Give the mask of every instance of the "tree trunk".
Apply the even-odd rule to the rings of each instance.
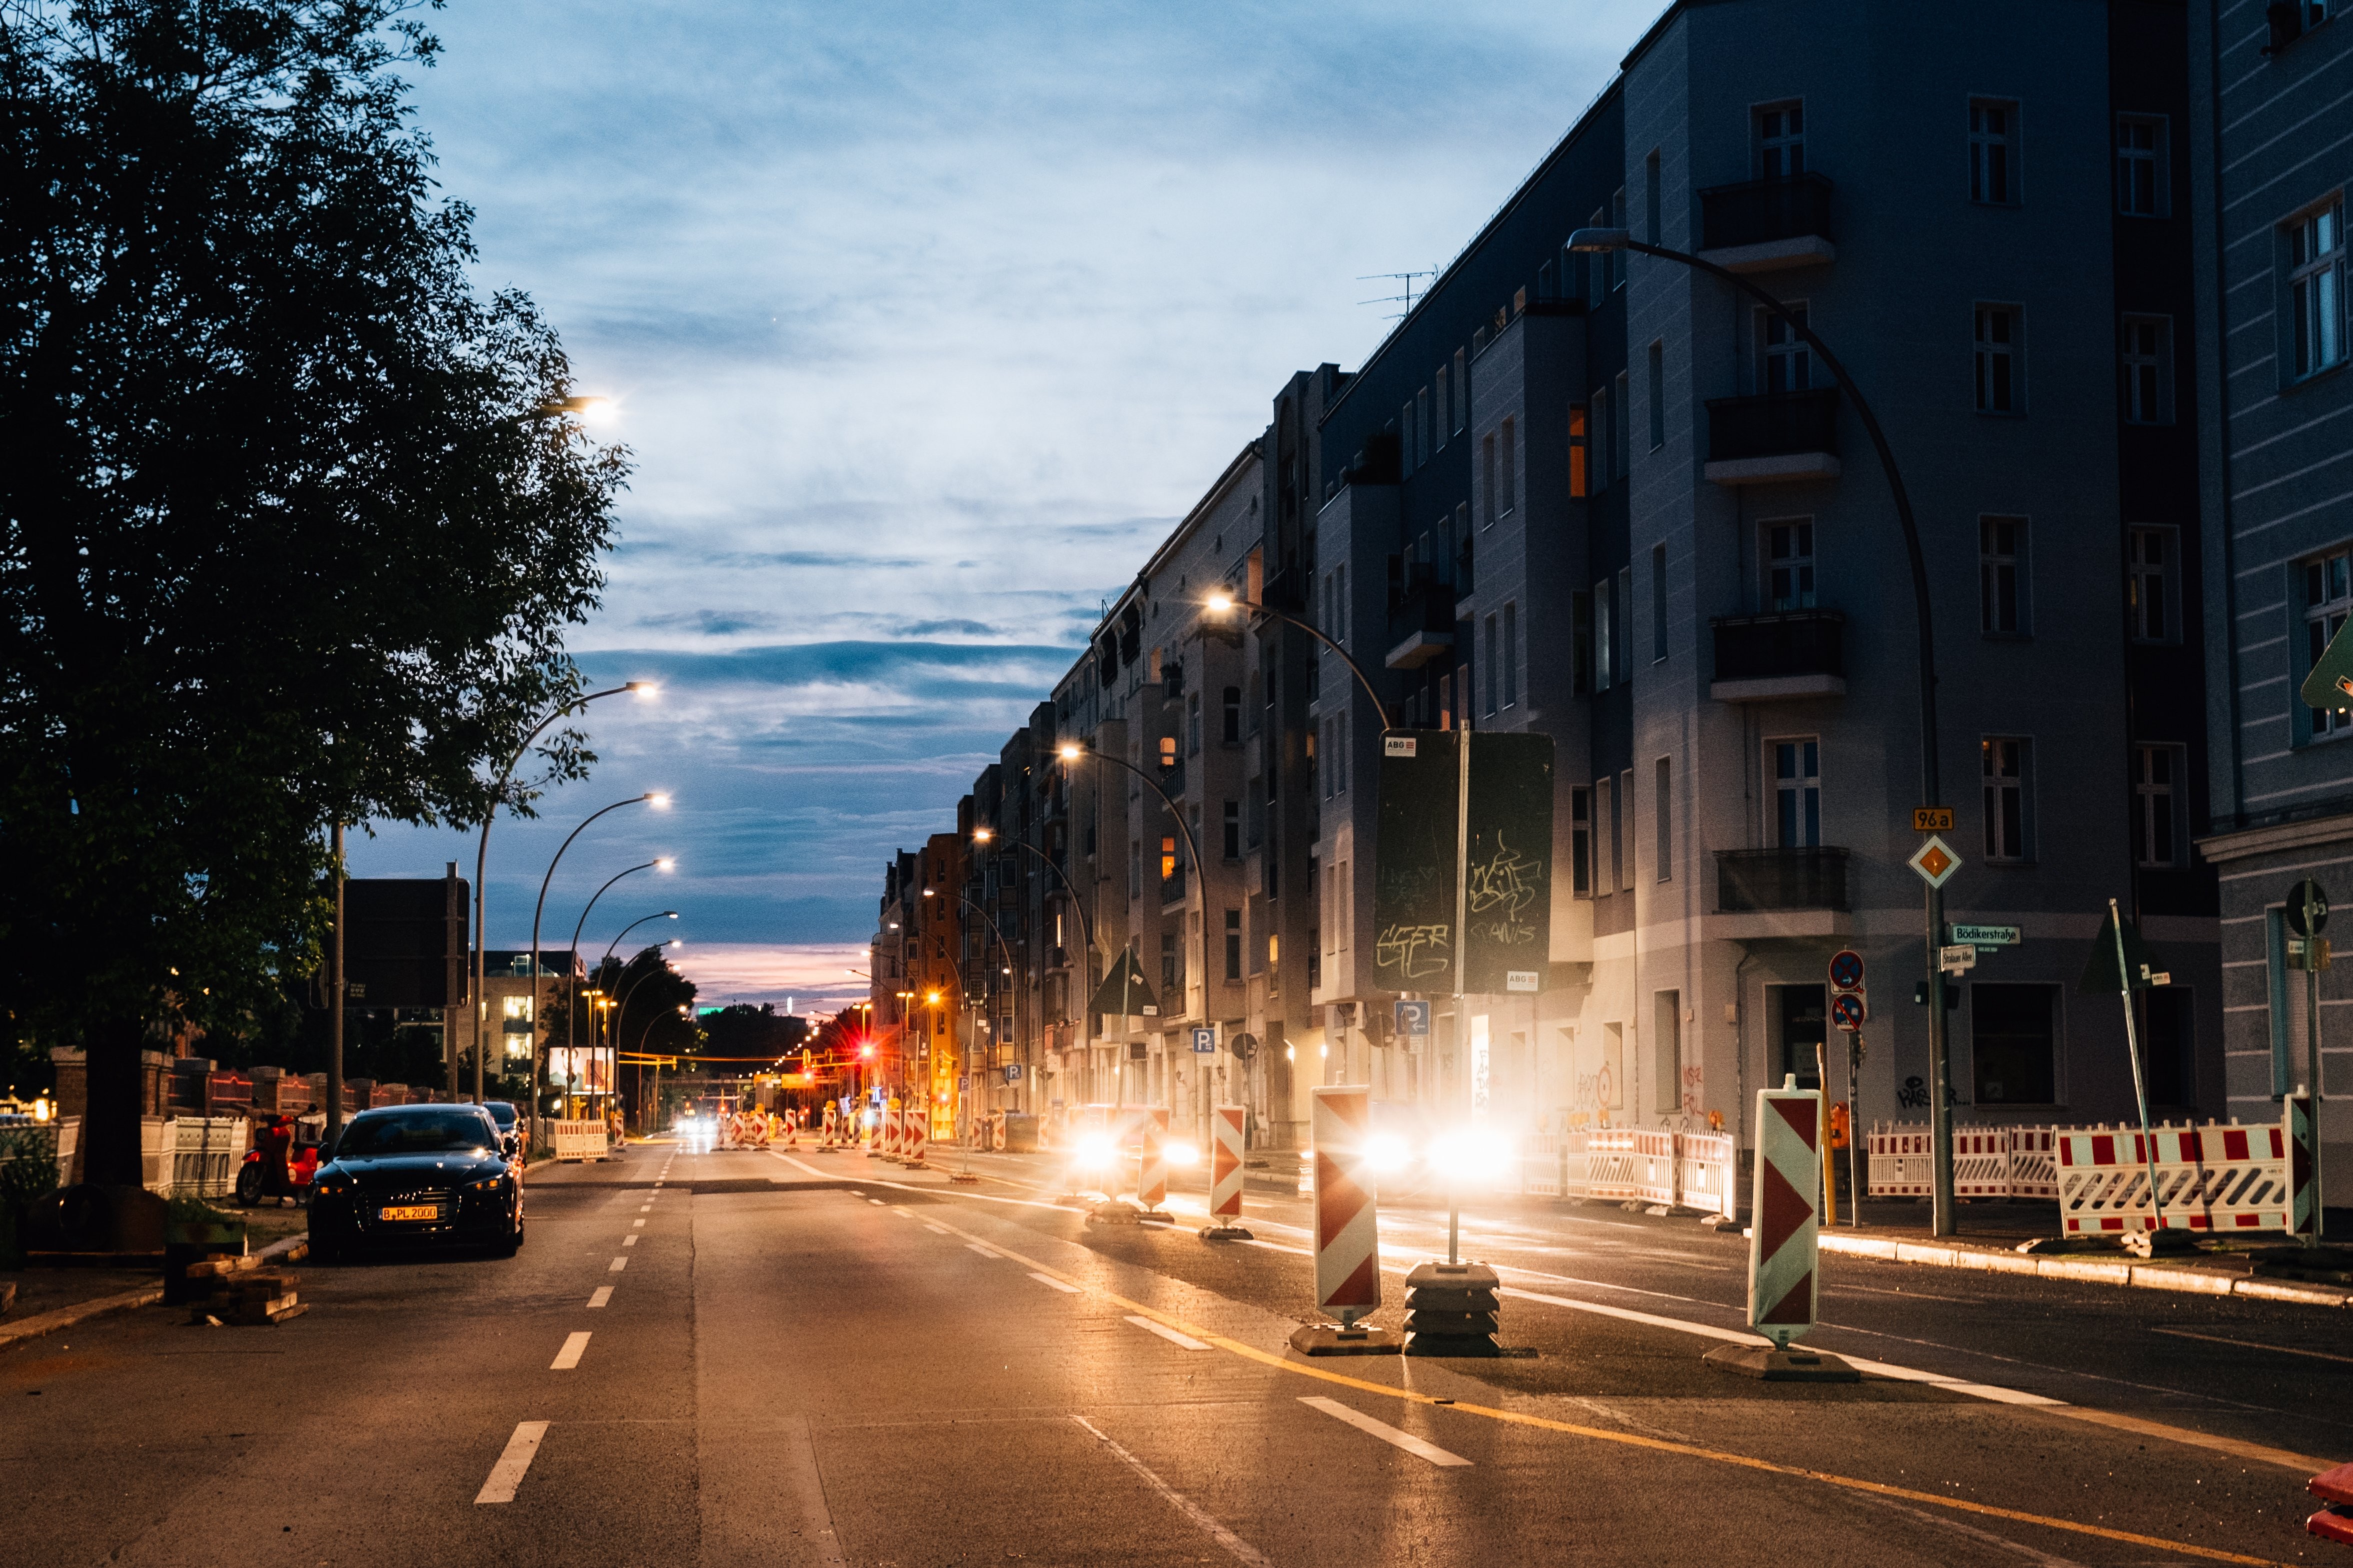
[[[147,1040],[143,1020],[136,1016],[115,1015],[95,1023],[86,1041],[88,1103],[81,1132],[84,1180],[95,1184],[139,1186],[143,1183],[142,1125],[143,1111],[142,1053]]]

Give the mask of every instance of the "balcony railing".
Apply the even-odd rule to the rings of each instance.
[[[1713,617],[1715,682],[1775,679],[1804,676],[1843,677],[1843,615],[1833,609],[1803,609],[1751,616]]]
[[[1792,179],[1762,180],[1704,189],[1700,193],[1704,249],[1725,249],[1812,236],[1831,240],[1831,181],[1821,175],[1810,174]]]
[[[1778,910],[1845,910],[1849,908],[1847,873],[1850,851],[1844,847],[1817,847],[1717,850],[1719,910],[1725,913]]]
[[[1725,462],[1809,453],[1836,454],[1838,391],[1833,387],[1708,400],[1709,462]]]

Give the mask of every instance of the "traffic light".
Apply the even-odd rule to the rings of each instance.
[[[1829,1119],[1829,1148],[1842,1149],[1849,1147],[1851,1124],[1849,1107],[1844,1101],[1831,1103]]]

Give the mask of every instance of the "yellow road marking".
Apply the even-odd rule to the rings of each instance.
[[[1820,1483],[1861,1493],[1905,1500],[2066,1532],[2255,1568],[2287,1568],[2278,1561],[1836,1474],[1677,1441],[1599,1428],[1530,1414],[1454,1401],[1444,1408],[1504,1423]],[[988,1245],[1038,1274],[1061,1279],[1072,1291],[1092,1295],[1153,1319],[1215,1347],[1278,1370],[1409,1403],[1437,1406],[1439,1397],[1374,1382],[1294,1361],[1226,1337],[1172,1314],[1073,1277],[991,1241]],[[984,1239],[950,1226],[949,1229],[973,1242]]]

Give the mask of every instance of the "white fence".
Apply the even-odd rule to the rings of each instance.
[[[1639,1202],[1648,1205],[1679,1206],[1732,1215],[1737,1152],[1730,1134],[1627,1129],[1575,1129],[1564,1133],[1530,1136],[1522,1142],[1520,1190],[1525,1195]]]
[[[608,1156],[608,1131],[607,1123],[599,1120],[554,1121],[548,1123],[554,1146],[554,1157],[559,1161],[601,1161]]]

